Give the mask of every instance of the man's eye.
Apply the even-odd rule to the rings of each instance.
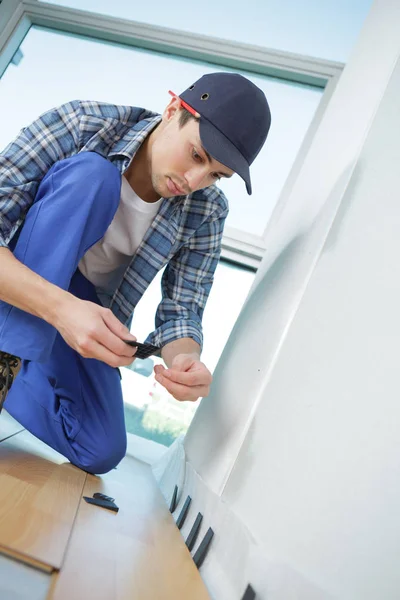
[[[197,153],[195,149],[194,148],[192,154],[194,159],[197,161],[202,161],[202,157]]]

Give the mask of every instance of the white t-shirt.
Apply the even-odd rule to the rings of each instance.
[[[116,286],[140,244],[147,230],[158,212],[162,199],[152,203],[143,201],[133,190],[124,176],[122,176],[121,187],[121,198],[118,208],[112,221],[105,233],[104,237],[88,250],[79,263],[78,268],[87,279],[96,286],[108,292]]]

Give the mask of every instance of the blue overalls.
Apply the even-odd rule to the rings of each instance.
[[[83,358],[66,343],[54,327],[43,320],[8,304],[0,301],[0,349],[22,358],[22,367],[12,386],[4,405],[7,411],[29,431],[69,459],[71,463],[91,473],[105,473],[117,465],[126,453],[126,434],[119,371],[98,360]],[[17,259],[50,282],[82,299],[100,304],[93,285],[77,270],[78,263],[88,249],[103,237],[114,216],[120,200],[121,173],[110,161],[93,152],[83,152],[54,164],[41,182],[33,204],[29,210],[17,240],[10,246]]]

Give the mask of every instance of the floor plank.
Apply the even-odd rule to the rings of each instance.
[[[100,477],[88,475],[83,494],[90,497],[97,491],[113,497],[120,510],[117,514],[89,504],[82,500],[62,571],[58,575],[53,591],[50,596],[51,600],[69,600],[73,598],[95,598],[101,600],[166,600],[178,599],[203,600],[209,599],[209,595],[159,490],[149,467],[131,457],[126,457],[115,471]]]
[[[0,554],[0,598],[3,600],[20,600],[29,598],[29,600],[46,600],[49,592],[52,580],[52,576],[43,572],[4,556]]]
[[[3,409],[0,415],[0,442],[25,429]]]
[[[10,558],[28,565],[29,566],[44,572],[48,574],[52,574],[55,570],[52,566],[48,565],[48,564],[33,558],[31,556],[27,557],[19,552],[13,550],[8,547],[0,546],[0,554]]]
[[[78,508],[87,474],[68,463],[65,458],[55,452],[26,431],[24,431],[0,443],[0,546],[19,554],[27,559],[31,558],[49,565],[57,569],[61,567],[64,555]]]

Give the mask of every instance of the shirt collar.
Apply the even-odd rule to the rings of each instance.
[[[148,111],[149,117],[141,120],[128,130],[126,134],[115,143],[108,154],[110,157],[120,155],[127,157],[130,161],[134,157],[141,145],[147,137],[161,121],[161,115]]]

